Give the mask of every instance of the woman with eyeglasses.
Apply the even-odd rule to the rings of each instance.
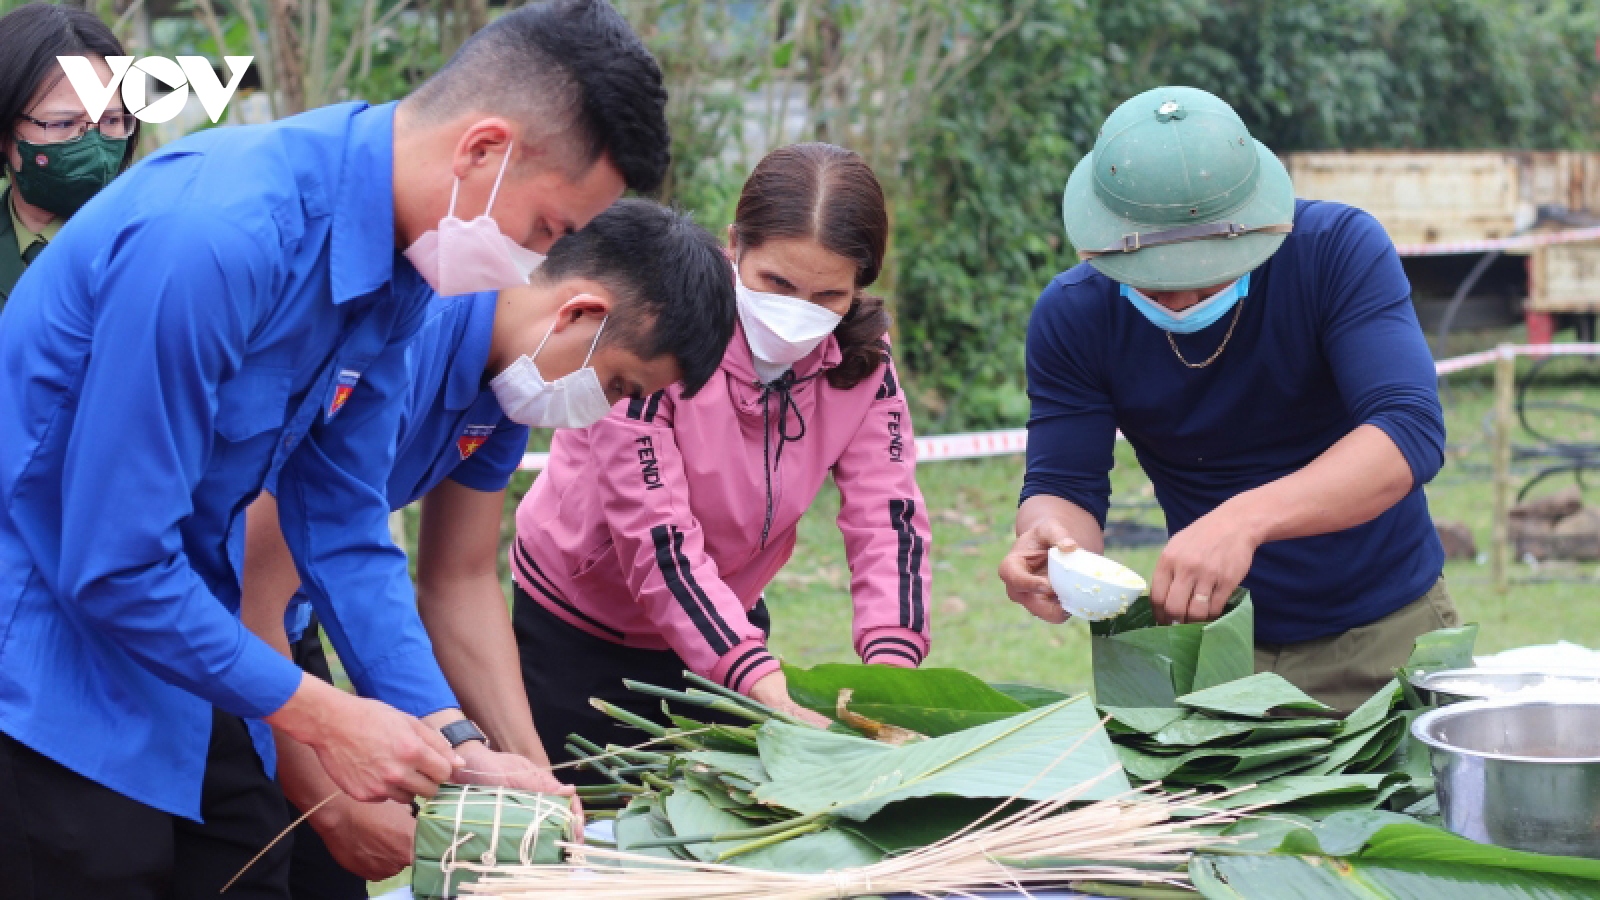
[[[71,7],[32,2],[0,18],[0,152],[4,160],[0,191],[0,309],[26,268],[48,244],[63,223],[130,163],[136,148],[137,120],[125,110],[119,90],[97,122],[92,120],[56,57],[86,56],[103,84],[112,78],[106,57],[125,55],[123,48],[108,26],[92,13]]]

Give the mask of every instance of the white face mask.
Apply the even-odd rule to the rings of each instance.
[[[528,283],[530,274],[545,260],[543,255],[525,248],[503,235],[490,213],[511,155],[509,144],[485,211],[469,223],[454,216],[461,179],[455,179],[448,211],[435,230],[426,231],[403,253],[434,290],[445,296],[500,289]]]
[[[843,321],[841,316],[821,306],[802,299],[781,294],[755,291],[747,287],[739,276],[735,263],[737,309],[748,342],[759,369],[775,370],[774,378],[814,350]],[[764,380],[771,380],[761,371]]]
[[[490,386],[506,416],[516,423],[533,427],[560,428],[583,428],[598,422],[609,412],[611,405],[595,370],[588,365],[605,324],[603,320],[580,369],[552,381],[545,381],[534,361],[554,330],[554,322],[532,357],[522,355],[491,381]]]

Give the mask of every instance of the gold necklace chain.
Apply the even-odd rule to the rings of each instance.
[[[1236,307],[1234,316],[1229,328],[1217,350],[1203,362],[1197,363],[1191,363],[1183,356],[1176,344],[1171,332],[1167,332],[1169,345],[1174,353],[1183,365],[1190,369],[1198,369],[1207,367],[1218,359],[1228,344],[1241,317],[1244,298],[1241,298]]]

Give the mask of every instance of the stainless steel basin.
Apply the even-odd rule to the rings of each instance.
[[[1477,699],[1498,699],[1517,692],[1533,689],[1561,694],[1555,698],[1564,701],[1581,699],[1585,691],[1591,692],[1596,701],[1600,701],[1600,675],[1576,672],[1499,670],[1480,668],[1460,668],[1413,675],[1411,683],[1423,701],[1431,705],[1443,705]]]
[[[1470,701],[1425,712],[1413,724],[1413,735],[1429,747],[1444,824],[1449,830],[1474,840],[1520,850],[1600,859],[1600,698],[1590,703],[1529,700]]]

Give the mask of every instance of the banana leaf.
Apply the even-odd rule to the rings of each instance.
[[[614,823],[614,838],[618,849],[634,853],[665,859],[694,859],[687,851],[679,847],[637,846],[642,842],[673,837],[672,828],[664,813],[659,811],[652,798],[641,796],[619,812]]]
[[[1404,736],[1406,721],[1401,717],[1395,716],[1362,732],[1337,739],[1328,759],[1307,771],[1307,775],[1322,775],[1371,771],[1378,763],[1384,761],[1395,752]]]
[[[1376,796],[1367,797],[1352,795],[1327,797],[1285,806],[1283,810],[1321,821],[1335,815],[1384,811],[1391,798],[1409,788],[1407,781],[1387,780]]]
[[[1275,852],[1391,860],[1413,860],[1463,864],[1578,877],[1600,882],[1600,860],[1525,852],[1479,843],[1399,814],[1376,811],[1363,813],[1342,813],[1316,823],[1298,822],[1297,827],[1286,830],[1277,845],[1270,848]],[[1237,832],[1249,831],[1249,823],[1239,823],[1230,830]]]
[[[1194,716],[1175,721],[1156,732],[1151,738],[1156,744],[1175,746],[1195,746],[1223,742],[1232,744],[1255,743],[1304,736],[1332,736],[1338,729],[1338,721],[1317,719],[1289,719],[1269,722],[1220,719]]]
[[[834,719],[840,690],[852,690],[849,709],[876,722],[899,726],[932,737],[998,721],[1027,710],[1029,705],[960,670],[932,668],[907,669],[883,665],[825,664],[806,669],[785,665],[784,670],[791,697],[801,705]]]
[[[1157,734],[1188,716],[1189,712],[1181,708],[1100,706],[1101,712],[1111,718],[1107,726],[1122,726],[1119,730],[1148,735]]]
[[[706,772],[690,766],[680,773],[681,780],[689,787],[701,794],[716,807],[736,815],[754,825],[762,825],[791,818],[788,814],[757,804],[748,791],[731,786],[715,773]]]
[[[737,855],[728,860],[733,864],[773,871],[809,873],[867,865],[880,861],[884,855],[875,847],[855,834],[826,826],[820,830],[767,844]],[[665,797],[664,806],[674,834],[680,837],[713,835],[746,830],[751,827],[748,821],[718,806],[698,790],[675,789]],[[717,861],[721,855],[748,845],[746,838],[686,844],[685,849],[697,859],[706,862]]]
[[[1320,822],[1289,816],[1247,820],[1232,827],[1229,834],[1252,836],[1216,852],[1197,855],[1189,870],[1195,887],[1212,900],[1294,897],[1306,900],[1422,900],[1458,900],[1534,898],[1557,900],[1600,897],[1600,860],[1540,855],[1480,844],[1398,814],[1374,811],[1337,813]]]
[[[973,799],[953,797],[928,797],[900,801],[887,808],[884,814],[876,815],[864,822],[842,821],[835,826],[854,833],[874,845],[885,855],[900,853],[930,845],[954,834],[994,811],[1000,804],[994,799]],[[1014,810],[1006,809],[995,815],[992,821]]]
[[[1317,798],[1325,799],[1332,796],[1375,797],[1384,785],[1385,775],[1335,776],[1285,775],[1230,796],[1206,802],[1207,806],[1220,809],[1252,807],[1281,807]],[[1258,820],[1251,820],[1249,829],[1241,825],[1239,830],[1252,831],[1259,824]]]
[[[1275,856],[1220,856],[1200,854],[1191,862],[1189,873],[1194,887],[1209,900],[1436,900],[1594,900],[1600,888],[1595,882],[1572,877],[1433,862],[1361,860],[1341,860],[1322,857]]]
[[[1203,643],[1204,623],[1187,624],[1141,629],[1121,634],[1109,639],[1114,643],[1140,648],[1169,662],[1173,689],[1180,694],[1189,692],[1193,686]]]
[[[1202,747],[1174,756],[1153,756],[1130,747],[1119,745],[1117,750],[1123,766],[1130,775],[1145,781],[1155,781],[1184,776],[1221,776],[1257,769],[1282,761],[1294,760],[1322,751],[1332,745],[1328,738],[1304,737],[1245,747]]]
[[[756,746],[753,729],[746,727],[737,727],[720,724],[708,724],[678,715],[669,713],[669,719],[676,728],[691,732],[696,732],[695,736],[698,741],[709,749],[739,753],[754,753]],[[664,710],[667,705],[663,702]]]
[[[1417,717],[1427,711],[1423,709],[1413,709],[1400,712],[1398,716],[1405,724],[1401,743],[1390,757],[1375,768],[1379,771],[1403,772],[1411,776],[1413,780],[1432,780],[1432,769],[1430,752],[1427,746],[1416,740],[1411,733],[1411,726]]]
[[[1427,672],[1473,666],[1473,653],[1479,626],[1473,623],[1463,626],[1438,630],[1422,635],[1416,639],[1412,653],[1406,665],[1407,669],[1422,672]]]
[[[1028,708],[1039,708],[1069,698],[1071,695],[1058,690],[1034,685],[1017,683],[991,683],[990,686],[999,692],[1021,703]]]
[[[1381,770],[1397,752],[1402,745],[1409,729],[1409,722],[1401,716],[1395,716],[1379,729],[1379,734],[1367,742],[1361,752],[1346,766],[1345,771],[1354,774],[1373,772]]]
[[[1323,752],[1283,759],[1266,765],[1226,774],[1217,774],[1204,771],[1186,772],[1181,771],[1167,778],[1169,784],[1208,787],[1229,791],[1270,782],[1282,777],[1298,774],[1325,759],[1327,754]]]
[[[1340,726],[1340,734],[1351,734],[1364,731],[1388,718],[1402,699],[1399,681],[1392,679],[1387,684],[1345,718]]]
[[[1181,691],[1176,685],[1173,660],[1153,650],[1110,637],[1091,637],[1091,643],[1095,700],[1098,704],[1109,707],[1134,708],[1149,707],[1153,708],[1172,707]]]
[[[1156,620],[1150,598],[1146,595],[1138,598],[1125,610],[1117,616],[1089,623],[1091,635],[1097,637],[1109,637],[1136,630],[1157,627],[1161,627]]]
[[[770,721],[760,729],[761,761],[773,780],[755,791],[759,801],[803,813],[828,813],[862,822],[895,801],[933,796],[1046,799],[1070,787],[1093,781],[1081,796],[1083,800],[1105,799],[1129,790],[1127,779],[1116,768],[1119,761],[1092,705],[1083,696],[964,731],[898,747],[858,738]]]
[[[1204,625],[1195,674],[1189,690],[1198,691],[1249,676],[1254,673],[1254,625],[1253,606],[1246,593],[1235,605],[1216,620]]]
[[[1326,713],[1334,714],[1334,710],[1305,694],[1281,676],[1270,672],[1262,672],[1177,698],[1177,702],[1183,706],[1211,713],[1244,718],[1263,719],[1274,713],[1297,712]]]
[[[1171,707],[1175,697],[1244,677],[1254,672],[1253,645],[1253,609],[1247,593],[1238,591],[1223,615],[1213,622],[1158,626],[1148,597],[1139,598],[1123,615],[1090,625],[1096,702],[1104,706],[1132,707],[1146,706]]]
[[[711,750],[685,752],[680,754],[681,758],[716,772],[732,774],[753,785],[764,783],[770,780],[770,776],[758,756]]]

